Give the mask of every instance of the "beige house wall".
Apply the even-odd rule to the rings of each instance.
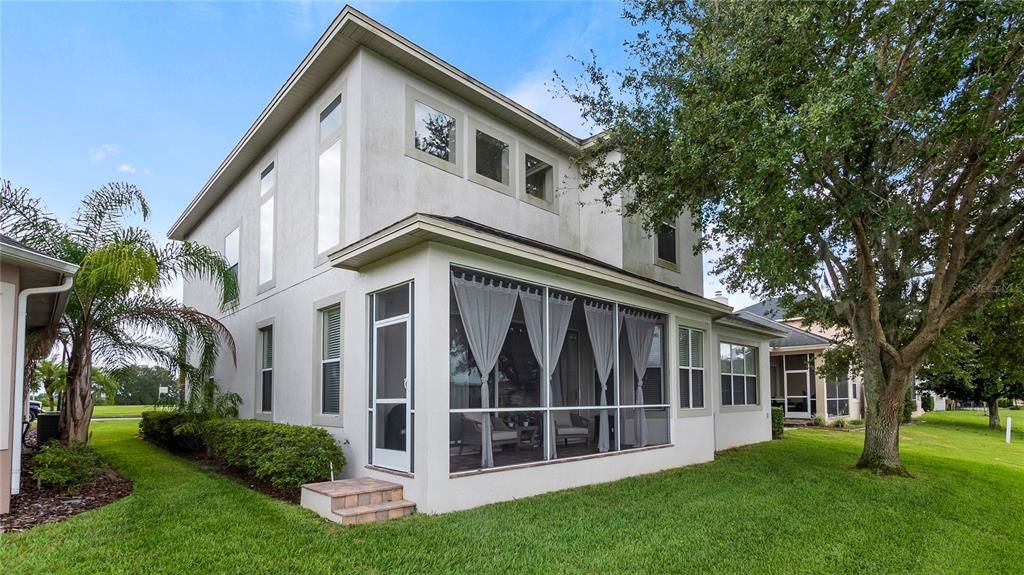
[[[16,305],[19,282],[18,268],[8,264],[0,264],[0,347],[0,398],[0,408],[6,411],[2,420],[6,428],[3,434],[4,440],[0,446],[0,514],[9,512],[11,492],[12,450],[15,435],[14,408],[15,346],[17,329]]]

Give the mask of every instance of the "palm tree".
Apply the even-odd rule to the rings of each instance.
[[[61,437],[65,440],[87,441],[89,421],[93,410],[92,369],[94,362],[112,368],[141,360],[157,361],[170,369],[185,368],[197,378],[211,373],[222,344],[234,355],[234,344],[229,332],[218,320],[161,294],[161,290],[178,278],[211,280],[217,287],[224,307],[237,299],[237,280],[220,254],[209,248],[192,242],[168,242],[159,246],[145,228],[127,225],[129,217],[138,216],[147,221],[151,210],[138,188],[128,183],[111,183],[92,191],[84,198],[74,218],[67,224],[57,221],[26,188],[14,188],[5,180],[0,187],[0,226],[13,238],[52,256],[79,265],[69,299],[56,336],[67,349],[66,397],[61,412]],[[184,339],[184,353],[199,360],[196,366],[180,360],[179,344]]]
[[[44,359],[38,363],[33,374],[31,381],[34,388],[42,390],[47,398],[50,412],[56,410],[55,396],[63,390],[66,384],[66,369],[64,365],[56,363],[48,359]]]

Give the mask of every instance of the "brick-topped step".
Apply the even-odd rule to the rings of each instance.
[[[344,524],[367,523],[411,515],[415,510],[415,504],[403,499],[403,487],[398,484],[373,478],[364,477],[351,479],[324,482],[304,485],[301,492],[301,505],[332,521]]]

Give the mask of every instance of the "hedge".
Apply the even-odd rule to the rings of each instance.
[[[32,457],[32,476],[38,484],[55,487],[68,494],[76,492],[100,473],[107,466],[101,456],[88,445],[81,442],[73,441],[66,445],[54,440],[46,443],[39,452]]]
[[[778,439],[782,438],[784,431],[784,412],[782,408],[778,407],[774,407],[771,409],[772,429],[772,439]]]
[[[238,471],[269,483],[280,489],[297,489],[304,484],[329,479],[332,465],[336,476],[340,475],[345,463],[345,454],[332,435],[320,428],[254,420],[216,419],[199,424],[202,430],[201,436],[181,432],[180,426],[187,421],[186,416],[177,412],[154,411],[143,413],[140,430],[144,438],[174,452],[191,453],[205,449],[213,459]]]

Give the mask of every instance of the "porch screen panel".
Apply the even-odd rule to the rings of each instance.
[[[615,326],[614,309],[612,305],[595,302],[586,302],[584,306],[587,327],[593,351],[597,375],[601,390],[599,403],[601,407],[599,421],[598,450],[603,453],[610,449],[610,434],[607,405],[607,399],[608,379],[612,372],[616,347],[615,342]]]

